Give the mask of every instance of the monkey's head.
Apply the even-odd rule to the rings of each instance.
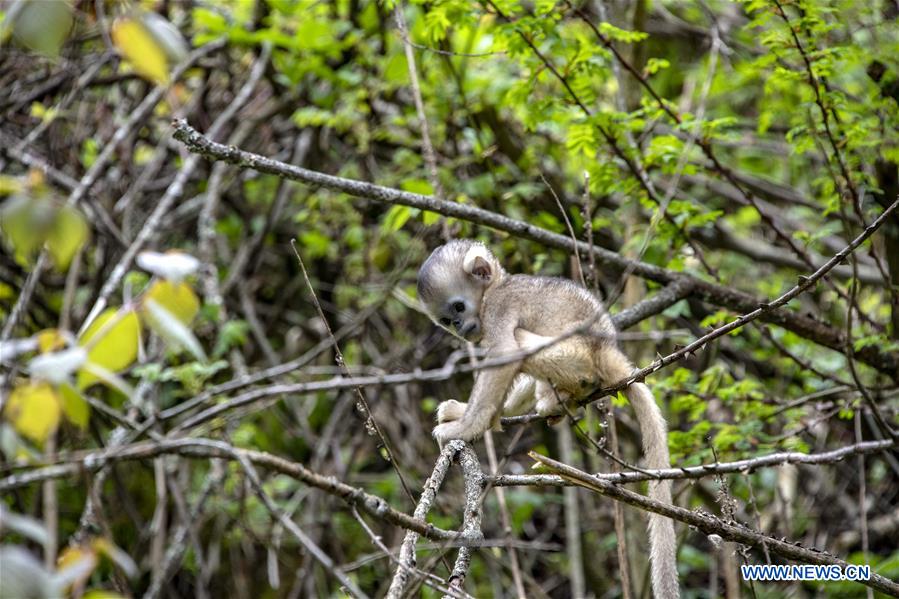
[[[482,335],[480,308],[485,290],[500,278],[504,271],[495,256],[481,243],[468,240],[454,240],[435,249],[421,267],[418,274],[417,289],[419,298],[437,324],[456,336],[472,342],[478,342]]]

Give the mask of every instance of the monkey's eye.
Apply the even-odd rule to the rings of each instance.
[[[464,312],[465,308],[465,304],[460,301],[453,304],[453,308],[456,312],[460,313]]]
[[[451,323],[451,320],[448,318],[441,318],[439,321],[441,325],[446,326],[448,327]]]

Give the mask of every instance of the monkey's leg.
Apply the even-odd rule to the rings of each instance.
[[[550,383],[538,379],[536,387],[536,412],[542,416],[557,416],[563,413],[560,402],[565,404],[571,400],[571,395],[566,392],[554,389]]]
[[[594,379],[596,375],[592,354],[594,350],[584,337],[576,335],[559,341],[554,341],[554,337],[539,335],[518,327],[515,331],[515,338],[523,350],[536,352],[524,359],[522,370],[539,380],[547,381],[550,385],[549,390],[537,387],[537,399],[544,397],[544,405],[557,403],[552,388],[553,384],[559,391],[563,399],[567,401],[573,394],[588,391],[595,386]],[[562,395],[561,391],[569,392]]]
[[[533,407],[537,399],[535,395],[537,384],[537,380],[527,374],[518,374],[503,403],[503,415],[508,416],[514,416],[526,413]]]

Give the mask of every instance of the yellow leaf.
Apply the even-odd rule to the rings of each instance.
[[[169,79],[169,67],[165,49],[157,42],[149,31],[136,19],[128,17],[121,17],[116,19],[112,27],[112,38],[116,47],[140,75],[158,84],[166,84]]]
[[[129,309],[122,316],[117,309],[110,308],[99,315],[86,330],[79,341],[79,345],[88,347],[88,362],[95,364],[111,372],[118,372],[130,365],[137,358],[140,330],[140,322],[135,312]],[[99,380],[96,376],[83,369],[78,372],[77,389],[82,390]]]
[[[129,578],[135,578],[138,574],[138,568],[135,562],[129,555],[107,538],[99,537],[92,541],[92,547],[97,553],[105,556],[121,569],[124,574]],[[116,598],[121,597],[118,595],[110,595]]]
[[[92,548],[85,546],[69,546],[62,552],[57,560],[57,573],[66,579],[72,581],[73,586],[80,586],[86,583],[91,574],[96,567],[98,560],[96,553]]]
[[[76,546],[69,546],[61,552],[57,560],[57,570],[63,570],[70,566],[87,557],[95,557],[94,551],[90,547]]]
[[[5,196],[20,193],[24,190],[24,181],[20,178],[7,175],[0,175],[0,196]]]
[[[90,406],[78,391],[68,384],[62,384],[59,388],[60,405],[65,416],[71,423],[83,430],[87,428],[90,412]]]
[[[178,283],[167,280],[157,280],[145,294],[144,301],[151,300],[166,310],[184,324],[189,325],[199,310],[199,300],[190,286],[184,282]]]
[[[126,599],[124,596],[114,592],[100,589],[91,590],[82,595],[82,599]]]
[[[46,329],[37,333],[38,348],[41,353],[47,353],[62,350],[66,345],[66,340],[59,329]]]
[[[65,270],[76,253],[88,239],[89,229],[84,216],[75,208],[68,206],[63,206],[56,215],[47,237],[47,248],[54,263],[58,269]]]
[[[187,326],[174,315],[151,299],[147,299],[144,303],[143,314],[146,324],[154,331],[169,343],[188,351],[200,361],[206,362],[207,358],[201,345]]]
[[[26,183],[27,187],[30,192],[36,192],[40,194],[46,191],[46,177],[42,170],[35,168],[31,168],[26,177]]]
[[[60,402],[57,394],[51,385],[42,382],[38,383],[28,382],[15,388],[10,394],[5,412],[7,417],[19,433],[41,445],[58,427],[60,416]]]

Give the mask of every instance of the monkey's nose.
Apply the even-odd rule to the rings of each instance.
[[[461,336],[466,337],[466,339],[469,335],[477,330],[478,326],[477,322],[471,322],[464,327],[460,332]]]

